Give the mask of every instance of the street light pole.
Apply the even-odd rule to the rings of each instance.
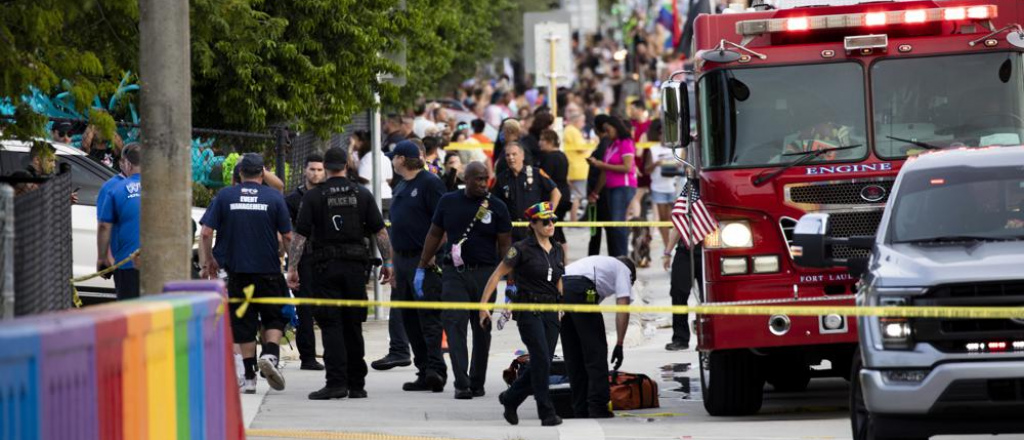
[[[139,0],[139,29],[140,37],[139,56],[141,93],[142,155],[141,244],[140,266],[142,294],[159,294],[167,281],[190,279],[193,235],[191,228],[191,128],[191,92],[189,2],[185,0]]]

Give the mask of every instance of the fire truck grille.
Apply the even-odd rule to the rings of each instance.
[[[832,213],[829,219],[830,225],[830,235],[834,237],[869,236],[874,236],[882,218],[883,209],[859,211]],[[853,248],[843,245],[835,245],[833,249],[833,257],[842,259],[864,257],[869,255],[870,250]]]
[[[894,181],[890,180],[882,181],[852,182],[806,185],[790,187],[789,198],[791,202],[801,204],[830,205],[863,205],[867,203],[878,204],[885,204],[893,187]]]

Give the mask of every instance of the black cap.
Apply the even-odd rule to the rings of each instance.
[[[62,121],[57,121],[52,126],[52,130],[66,133],[72,131],[73,127],[72,122]]]
[[[396,156],[400,156],[408,158],[420,158],[420,151],[418,146],[410,141],[406,140],[400,142],[389,152],[384,154],[389,158],[393,158]]]
[[[340,171],[346,168],[348,161],[348,154],[342,147],[331,147],[324,153],[324,165],[325,169],[333,171]]]
[[[260,173],[264,170],[264,162],[261,155],[254,153],[247,153],[243,155],[238,164],[239,171],[248,175]]]

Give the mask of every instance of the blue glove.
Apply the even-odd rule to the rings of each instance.
[[[414,277],[414,284],[415,294],[418,299],[423,299],[424,295],[423,289],[423,285],[425,276],[425,268],[417,268]]]

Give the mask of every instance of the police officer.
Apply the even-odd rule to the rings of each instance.
[[[480,302],[487,305],[501,278],[515,271],[516,276],[517,292],[513,301],[525,303],[553,304],[560,302],[564,261],[563,247],[552,241],[555,230],[555,214],[550,203],[542,202],[529,208],[523,215],[529,219],[531,233],[529,237],[516,243],[509,249],[501,263],[492,274]],[[498,396],[504,408],[504,418],[512,425],[518,424],[517,409],[532,392],[536,401],[539,418],[543,426],[556,426],[563,422],[556,413],[549,392],[550,364],[558,339],[559,325],[557,312],[514,312],[513,317],[516,321],[522,341],[526,346],[530,356],[528,369],[514,381],[509,389]],[[480,327],[485,328],[490,326],[491,313],[486,310],[480,310]]]
[[[666,271],[670,271],[670,293],[672,305],[687,305],[695,278],[691,274],[691,252],[683,243],[677,230],[673,228],[670,232],[669,245],[663,255],[663,265]],[[665,345],[665,349],[669,351],[679,351],[689,349],[689,343],[691,335],[689,324],[689,314],[673,314],[673,334],[671,342]],[[693,251],[693,266],[695,270],[698,289],[703,290],[702,251],[702,246],[698,244]],[[675,253],[674,258],[672,251],[675,247]]]
[[[514,221],[525,221],[524,213],[529,207],[544,201],[550,202],[553,206],[557,206],[562,196],[553,180],[542,170],[531,165],[524,165],[524,150],[520,144],[514,142],[506,145],[504,151],[506,162],[508,167],[497,174],[493,189],[499,199],[507,205],[509,212],[514,216]],[[527,238],[529,231],[525,228],[516,228],[512,234],[513,241],[519,241]]]
[[[388,153],[396,173],[403,178],[395,189],[390,210],[391,232],[390,237],[394,252],[395,276],[392,286],[392,300],[440,302],[441,280],[440,269],[432,264],[423,273],[423,296],[416,295],[414,282],[418,264],[430,226],[424,219],[432,218],[445,189],[443,182],[437,176],[424,170],[424,163],[420,150],[412,141],[401,141]],[[447,368],[442,351],[441,310],[426,310],[402,309],[403,324],[412,349],[417,372],[417,380],[403,384],[404,391],[442,391],[447,380]]]
[[[316,344],[313,326],[313,307],[306,305],[300,305],[295,308],[298,316],[298,326],[296,330],[296,343],[300,356],[300,369],[307,370],[321,371],[325,368],[316,358]],[[286,201],[291,219],[294,225],[297,218],[302,198],[306,192],[320,184],[325,178],[322,155],[318,153],[312,153],[305,159],[304,174],[304,182],[286,197]],[[305,260],[299,266],[300,278],[306,280],[295,293],[296,297],[308,298],[312,296],[312,269],[311,247],[308,242],[304,251]]]
[[[574,415],[579,418],[608,418],[614,415],[606,408],[610,398],[607,354],[608,350],[603,316],[599,313],[566,312],[563,317],[561,331],[564,358],[570,381]],[[632,286],[636,278],[636,269],[634,263],[626,257],[590,256],[567,265],[563,281],[564,303],[569,304],[598,304],[605,298],[614,296],[618,305],[629,305],[632,300]],[[617,313],[616,321],[617,341],[611,360],[615,363],[614,369],[618,370],[623,360],[623,343],[629,322],[629,312]]]
[[[442,238],[447,234],[446,254],[442,279],[442,302],[469,302],[480,301],[485,286],[499,259],[510,247],[511,220],[505,204],[487,191],[488,170],[481,162],[471,162],[464,172],[466,187],[464,191],[451,192],[443,196],[437,206],[418,266],[415,280],[417,295],[423,296],[424,287],[423,278],[440,245]],[[473,355],[471,364],[467,346],[467,327],[477,314],[471,311],[442,311],[444,329],[447,335],[454,380],[456,399],[470,399],[483,396],[491,337],[490,331],[473,324]]]
[[[287,293],[287,286],[281,272],[278,233],[287,247],[292,235],[287,205],[281,193],[262,185],[264,168],[262,157],[251,153],[243,156],[238,166],[242,183],[220,190],[202,218],[201,247],[202,279],[216,279],[221,266],[227,271],[229,298],[245,298],[244,289],[252,285],[255,289],[254,297],[284,297]],[[245,380],[242,391],[249,394],[255,393],[257,366],[273,389],[284,390],[285,380],[278,366],[280,340],[285,324],[280,305],[251,304],[241,319],[234,314],[239,304],[231,304],[229,314],[235,343],[240,345],[245,371]],[[262,324],[263,331],[261,359],[256,360],[256,334]],[[212,247],[215,230],[217,234],[216,250]]]
[[[346,177],[347,153],[341,147],[332,147],[324,153],[324,165],[328,178],[324,183],[306,192],[303,197],[296,223],[296,236],[290,248],[288,282],[293,289],[300,288],[302,281],[298,268],[304,258],[303,251],[308,237],[313,243],[313,296],[317,298],[367,300],[366,287],[370,266],[370,254],[367,240],[373,235],[383,261],[380,281],[387,283],[391,281],[392,271],[390,240],[380,210],[369,191]],[[318,307],[313,314],[321,329],[326,367],[326,386],[308,395],[310,400],[324,400],[338,398],[366,398],[365,379],[367,372],[362,326],[367,316],[366,307]]]

